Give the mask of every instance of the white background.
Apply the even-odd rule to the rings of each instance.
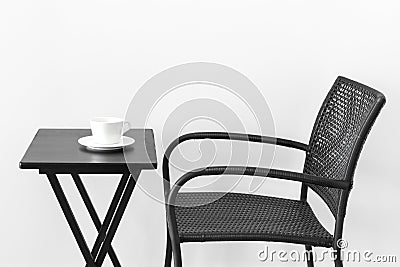
[[[38,127],[88,127],[88,121],[92,116],[105,115],[124,116],[125,111],[136,90],[149,78],[168,67],[188,62],[203,61],[220,63],[231,67],[246,75],[258,86],[269,103],[275,119],[277,136],[307,142],[315,116],[326,93],[338,75],[347,76],[384,92],[388,101],[369,137],[359,162],[345,224],[344,236],[352,249],[369,249],[378,254],[396,254],[399,261],[398,240],[400,236],[398,154],[400,99],[400,21],[398,1],[140,1],[102,1],[17,0],[0,2],[0,109],[1,113],[0,192],[0,266],[83,266],[83,259],[46,179],[34,171],[19,171],[18,164]],[[113,244],[124,266],[159,266],[163,265],[165,223],[163,205],[153,200],[141,191],[136,189]],[[264,248],[264,243],[183,244],[184,266],[279,266],[285,263],[262,263],[257,260],[257,252]],[[85,182],[100,214],[104,214],[117,181],[116,177],[85,177]],[[90,245],[95,237],[95,231],[71,180],[66,176],[61,179]],[[259,191],[291,197],[298,197],[298,184],[267,181]],[[275,165],[301,171],[302,154],[284,149],[278,151]],[[327,228],[331,229],[332,219],[327,209],[316,197],[311,196],[312,206]],[[141,177],[143,183],[151,181],[160,193],[162,184],[155,172],[149,171]],[[303,249],[299,246],[268,243],[272,249]],[[317,266],[333,266],[328,261]],[[349,262],[346,266],[365,266]],[[162,148],[158,147],[158,157],[162,155]],[[112,266],[107,259],[105,266]]]

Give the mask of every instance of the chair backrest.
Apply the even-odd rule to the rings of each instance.
[[[304,167],[304,173],[326,177],[332,179],[349,180],[352,184],[354,172],[358,158],[364,142],[378,114],[385,102],[385,98],[383,94],[371,88],[346,78],[342,77],[338,77],[334,83],[325,100],[322,105],[314,125],[309,144],[310,149],[306,156]],[[309,185],[325,202],[335,217],[339,209],[341,193],[340,189],[335,189],[319,186]],[[347,202],[347,198],[343,201]]]

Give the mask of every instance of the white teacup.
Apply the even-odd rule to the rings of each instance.
[[[114,117],[97,117],[90,120],[91,129],[93,138],[96,143],[106,145],[118,143],[121,139],[122,135],[126,132],[131,128],[130,124],[122,119]]]

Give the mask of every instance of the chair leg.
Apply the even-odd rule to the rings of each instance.
[[[168,249],[168,240],[170,240],[170,242],[172,249],[172,253],[173,257],[174,267],[182,267],[182,261],[180,243],[179,233],[178,232],[175,211],[173,204],[169,204],[167,207],[167,225],[168,229],[167,246],[167,251]]]
[[[173,233],[175,233],[170,231],[168,233],[170,239],[170,243],[172,248],[172,252],[174,265],[172,266],[177,267],[182,267],[182,260],[181,253],[180,242],[177,232],[175,236]],[[169,230],[171,230],[170,228]]]
[[[335,267],[343,267],[343,265],[341,257],[341,252],[340,248],[336,248],[336,257],[334,263],[335,263]]]
[[[313,254],[312,246],[307,245],[305,246],[307,258],[307,266],[310,267],[314,267],[314,263]]]
[[[166,243],[165,262],[164,267],[171,267],[172,255],[172,248],[171,241],[167,228],[167,235],[166,233],[167,238]]]
[[[336,259],[335,262],[335,267],[343,267],[343,264],[341,259]]]
[[[182,259],[181,254],[180,243],[173,243],[172,245],[173,257],[174,263],[174,267],[182,267]]]

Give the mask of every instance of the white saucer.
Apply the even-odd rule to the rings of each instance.
[[[118,143],[110,144],[100,144],[95,142],[93,136],[84,136],[86,137],[81,137],[78,141],[79,144],[86,147],[87,149],[101,151],[105,151],[118,150],[131,145],[136,141],[132,138],[127,136],[122,136],[119,142]]]

